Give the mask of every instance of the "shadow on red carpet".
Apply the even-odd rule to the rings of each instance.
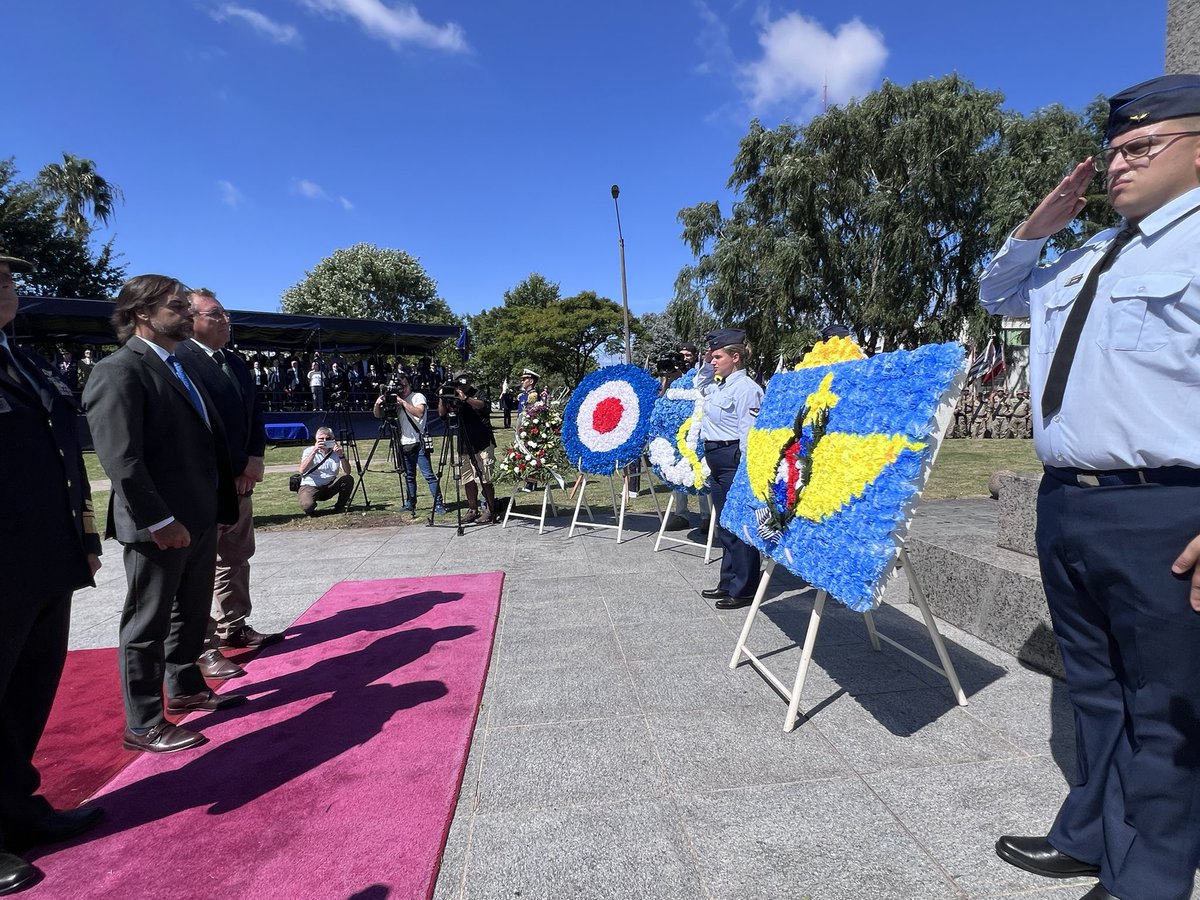
[[[458,793],[489,662],[503,579],[502,573],[336,584],[290,629],[284,642],[266,649],[228,689],[251,695],[249,704],[226,712],[195,715],[186,721],[212,739],[204,748],[170,755],[137,757],[101,791],[96,801],[109,810],[103,826],[76,845],[31,856],[47,877],[28,897],[222,898],[417,898],[430,896]]]

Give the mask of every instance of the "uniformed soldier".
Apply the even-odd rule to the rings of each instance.
[[[15,893],[40,881],[42,873],[16,854],[35,845],[64,840],[92,828],[104,814],[100,807],[92,806],[58,812],[37,792],[41,780],[32,760],[50,713],[67,653],[72,591],[93,584],[102,547],[93,521],[90,492],[76,430],[79,408],[70,387],[58,378],[51,364],[8,343],[6,335],[0,330],[0,444],[9,449],[18,476],[7,480],[5,514],[0,519],[0,715],[0,894]],[[33,270],[29,262],[9,255],[0,247],[0,329],[8,327],[17,313],[18,301],[12,272]]]
[[[757,549],[743,542],[719,524],[726,497],[746,446],[748,435],[762,402],[763,389],[744,372],[744,364],[749,358],[745,342],[745,332],[734,329],[722,329],[711,333],[706,337],[707,351],[704,364],[697,372],[694,383],[704,396],[700,438],[704,441],[705,457],[709,465],[713,512],[717,516],[719,537],[723,550],[720,580],[717,587],[702,591],[702,597],[715,600],[718,609],[734,609],[749,605],[759,584],[760,558]]]
[[[1098,874],[1100,882],[1084,896],[1090,900],[1188,900],[1200,857],[1200,497],[1200,416],[1196,416],[1200,361],[1200,75],[1171,75],[1136,85],[1111,97],[1105,149],[1078,164],[1013,232],[982,277],[980,296],[989,313],[1031,316],[1032,352],[1029,366],[1035,449],[1046,468],[1038,498],[1037,542],[1041,571],[1076,719],[1078,775],[1047,836],[999,838],[996,852],[1012,865],[1053,878]],[[1097,173],[1104,173],[1109,204],[1125,219],[1122,228],[1105,230],[1043,269],[1036,266],[1046,240],[1072,222],[1086,204],[1085,191]]]

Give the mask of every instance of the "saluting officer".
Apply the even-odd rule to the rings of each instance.
[[[719,525],[726,497],[746,447],[747,437],[762,403],[763,391],[743,370],[748,357],[744,330],[722,329],[711,333],[706,337],[707,351],[704,364],[696,373],[694,384],[704,396],[700,438],[704,443],[705,457],[709,465],[713,512],[718,522],[718,534],[723,551],[720,580],[716,588],[701,591],[702,596],[716,601],[715,606],[720,609],[734,609],[746,606],[751,602],[758,585],[760,570],[760,552]]]
[[[1188,900],[1200,857],[1200,532],[1200,251],[1200,75],[1157,77],[1112,96],[1104,150],[1076,165],[1013,233],[982,277],[980,295],[988,312],[1031,317],[1033,351],[1029,367],[1035,450],[1046,467],[1038,498],[1037,542],[1041,571],[1075,713],[1078,775],[1047,836],[1003,836],[996,852],[1013,865],[1048,877],[1100,876],[1087,900]],[[1085,190],[1098,173],[1104,174],[1109,203],[1125,219],[1122,228],[1105,230],[1045,268],[1036,267],[1045,240],[1072,222],[1086,204]]]

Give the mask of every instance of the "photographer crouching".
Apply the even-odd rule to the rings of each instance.
[[[403,508],[407,512],[415,512],[417,491],[416,472],[418,467],[432,494],[435,514],[445,513],[445,509],[439,483],[433,472],[429,456],[433,440],[426,434],[427,418],[427,399],[423,394],[413,391],[408,376],[399,373],[383,389],[373,406],[372,413],[374,417],[395,424],[399,437],[400,458],[404,471],[407,500]]]
[[[488,405],[484,400],[477,398],[468,373],[460,371],[438,389],[438,413],[449,425],[452,433],[458,429],[458,448],[461,470],[460,481],[467,497],[468,511],[462,522],[484,525],[492,522],[496,506],[492,481],[492,470],[495,459],[495,440],[488,416]],[[481,513],[479,508],[479,485],[481,485],[487,509]]]
[[[317,429],[314,445],[306,450],[298,468],[302,476],[298,493],[300,508],[308,516],[316,515],[316,503],[338,496],[332,512],[344,512],[354,487],[354,481],[350,474],[350,461],[343,455],[340,443],[334,439],[333,431],[325,425]]]

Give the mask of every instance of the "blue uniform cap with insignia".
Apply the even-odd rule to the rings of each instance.
[[[1120,91],[1109,98],[1110,110],[1105,136],[1106,144],[1126,131],[1163,121],[1184,117],[1200,115],[1200,74],[1179,74],[1158,77]]]
[[[709,333],[706,337],[705,341],[709,350],[717,350],[731,345],[744,344],[746,339],[746,331],[738,329],[720,329]]]
[[[824,328],[820,334],[821,340],[827,340],[833,337],[851,337],[850,330],[844,325],[840,323],[832,323]]]

